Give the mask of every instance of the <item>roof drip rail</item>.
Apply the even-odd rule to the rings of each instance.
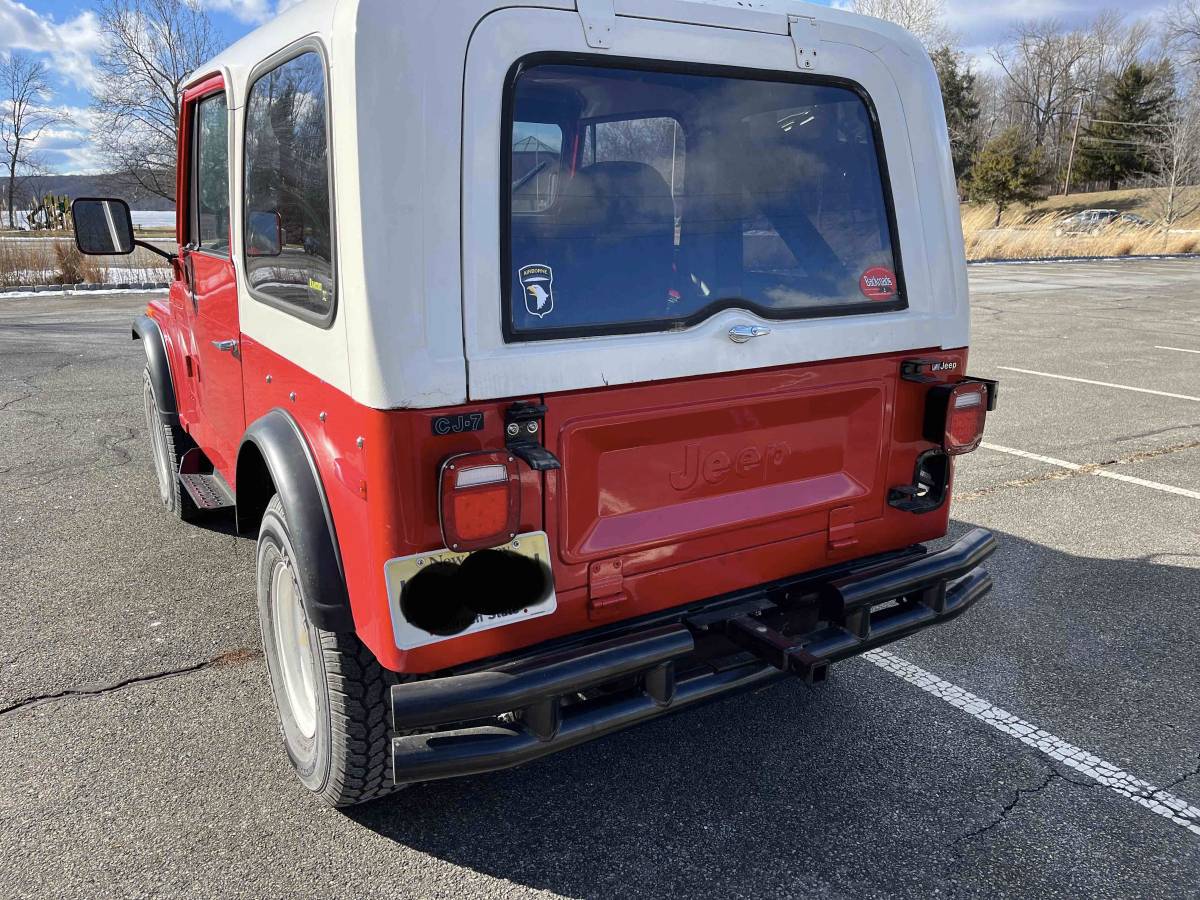
[[[615,0],[576,0],[577,11],[582,22],[585,39],[590,48],[607,49],[612,47],[616,21]]]

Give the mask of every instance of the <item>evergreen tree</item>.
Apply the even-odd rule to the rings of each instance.
[[[1117,190],[1123,180],[1153,170],[1153,146],[1161,140],[1160,130],[1154,126],[1166,123],[1174,97],[1174,78],[1169,62],[1151,66],[1133,62],[1119,73],[1105,80],[1097,113],[1080,138],[1078,173],[1084,181],[1105,181],[1109,190]]]
[[[980,141],[978,122],[980,115],[980,106],[976,85],[976,75],[961,54],[949,46],[943,46],[932,53],[931,58],[939,79],[951,145],[955,177],[961,184],[968,174]]]
[[[1038,198],[1037,188],[1042,166],[1041,151],[1033,147],[1017,128],[1010,128],[987,143],[980,152],[973,165],[968,183],[968,194],[971,200],[995,203],[997,208],[995,226],[999,227],[1002,215],[1006,208],[1015,203],[1029,203]]]

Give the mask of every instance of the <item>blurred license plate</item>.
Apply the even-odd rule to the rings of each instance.
[[[406,583],[428,566],[442,562],[459,563],[471,554],[442,549],[390,560],[385,565],[385,576],[396,644],[399,649],[410,649],[550,614],[556,610],[556,597],[552,586],[547,597],[541,601],[513,612],[499,615],[479,615],[467,629],[450,636],[434,635],[409,623],[404,617],[400,604],[400,597]],[[544,532],[533,532],[520,535],[496,549],[512,551],[526,557],[538,560],[549,568],[550,562],[548,537]]]

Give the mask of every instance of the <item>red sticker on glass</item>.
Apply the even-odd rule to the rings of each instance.
[[[869,299],[879,301],[889,299],[897,295],[898,290],[896,276],[890,269],[883,267],[873,267],[864,272],[860,280],[860,291]]]

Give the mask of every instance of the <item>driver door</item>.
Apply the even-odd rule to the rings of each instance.
[[[236,279],[231,253],[229,142],[229,116],[223,80],[216,76],[185,94],[183,120],[186,131],[181,139],[187,142],[186,215],[187,243],[182,247],[183,263],[189,284],[196,365],[193,375],[198,409],[197,442],[226,481],[232,483],[237,449],[245,429],[240,331]]]

